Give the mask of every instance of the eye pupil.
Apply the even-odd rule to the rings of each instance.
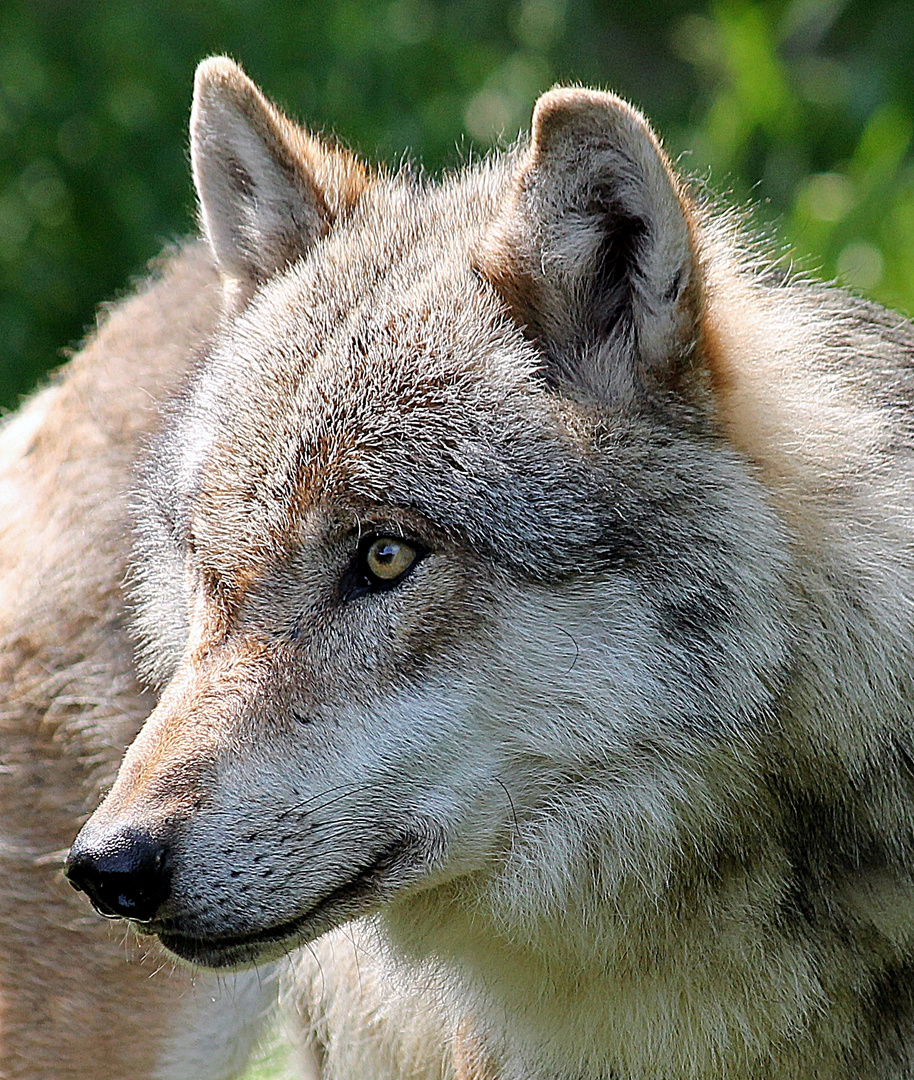
[[[417,548],[406,541],[388,537],[382,537],[371,541],[364,553],[364,565],[369,581],[381,585],[392,585],[405,575],[415,562],[419,554]]]

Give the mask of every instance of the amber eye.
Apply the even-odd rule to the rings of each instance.
[[[339,599],[344,602],[366,595],[394,589],[430,551],[417,540],[407,540],[397,537],[373,534],[362,537],[348,567],[341,578],[339,588]]]
[[[401,579],[414,564],[419,554],[417,548],[404,540],[390,537],[381,537],[371,541],[364,553],[364,565],[370,579],[374,579],[377,583],[391,585]]]

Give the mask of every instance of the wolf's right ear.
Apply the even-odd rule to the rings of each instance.
[[[247,300],[259,284],[298,259],[317,240],[327,233],[334,221],[354,206],[369,182],[364,168],[350,153],[322,142],[297,126],[272,105],[236,63],[222,56],[204,60],[197,68],[190,132],[192,166],[203,230],[234,299]]]
[[[638,111],[614,95],[574,87],[544,93],[535,106],[529,146],[520,150],[502,207],[477,252],[477,270],[500,292],[516,320],[543,351],[545,376],[553,385],[605,402],[623,402],[691,383],[701,304],[700,270],[694,249],[690,206],[656,137]]]

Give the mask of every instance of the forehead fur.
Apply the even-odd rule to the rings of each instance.
[[[295,542],[296,531],[310,506],[411,508],[473,545],[522,564],[538,560],[550,549],[596,541],[592,485],[582,471],[570,408],[549,392],[537,374],[541,357],[506,314],[493,289],[473,272],[474,253],[503,193],[510,161],[486,164],[440,185],[426,187],[407,177],[376,184],[350,219],[295,266],[265,287],[216,345],[208,371],[193,397],[183,423],[179,487],[195,501],[189,531],[222,573],[232,573],[233,565]]]

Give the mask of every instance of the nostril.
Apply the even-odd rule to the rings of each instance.
[[[100,834],[84,829],[77,838],[67,858],[64,869],[65,875],[74,888],[86,893],[96,910],[105,917],[147,921],[153,918],[168,897],[171,885],[170,857],[166,846],[150,835],[133,829],[110,834]]]

